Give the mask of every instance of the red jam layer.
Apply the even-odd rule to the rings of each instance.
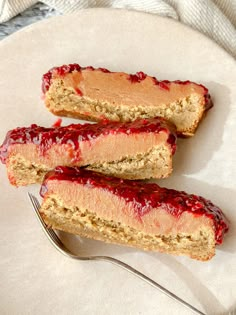
[[[48,91],[51,84],[52,78],[53,73],[54,73],[60,76],[64,76],[65,74],[70,73],[75,71],[88,70],[94,71],[95,70],[99,70],[105,73],[114,73],[105,68],[100,68],[96,69],[92,66],[82,67],[78,64],[74,63],[74,64],[63,65],[58,67],[55,67],[49,70],[47,73],[43,75],[42,82],[42,90],[44,94]],[[160,81],[156,78],[152,76],[153,82],[154,84],[167,91],[169,91],[169,87],[171,83],[173,83],[185,85],[193,83],[194,82],[188,81],[179,81],[181,80],[172,81],[164,80]],[[135,74],[131,74],[128,76],[128,80],[132,83],[138,83],[146,79],[147,76],[148,75],[141,71]],[[196,84],[202,87],[204,89],[205,105],[206,110],[212,107],[213,105],[212,100],[211,102],[210,96],[206,87],[200,84]],[[82,96],[82,93],[79,89],[77,92],[78,95]]]
[[[174,154],[176,147],[176,138],[174,126],[166,121],[165,119],[158,117],[157,118],[147,119],[141,119],[131,122],[113,122],[105,121],[95,124],[85,123],[87,124],[72,124],[68,126],[62,126],[47,128],[38,126],[34,124],[28,127],[17,128],[8,132],[4,141],[0,148],[0,160],[5,164],[8,154],[8,147],[15,144],[20,144],[33,143],[39,146],[41,153],[44,154],[53,144],[67,144],[72,146],[73,150],[79,150],[79,143],[82,141],[92,140],[101,135],[115,134],[122,133],[126,134],[143,133],[153,133],[166,132],[170,134],[167,141],[171,146],[172,150],[172,154]]]
[[[165,209],[169,213],[174,216],[179,217],[183,212],[187,211],[193,213],[197,216],[203,215],[208,217],[213,220],[215,228],[215,236],[216,244],[221,244],[223,240],[224,235],[228,230],[228,222],[221,210],[210,201],[198,196],[180,191],[160,187],[156,184],[152,183],[144,183],[140,181],[132,181],[120,179],[112,177],[108,177],[101,174],[79,168],[72,168],[59,166],[53,171],[48,173],[41,187],[40,193],[43,198],[47,191],[47,180],[65,180],[79,183],[80,184],[107,190],[113,194],[118,196],[133,204],[136,216],[139,218],[146,214],[154,208],[161,207]]]
[[[52,127],[54,128],[58,127],[56,128],[61,127],[62,120],[63,119],[59,118],[53,123]]]

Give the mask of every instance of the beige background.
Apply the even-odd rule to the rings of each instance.
[[[115,246],[109,246],[98,242],[81,240],[64,234],[65,241],[73,244],[79,252],[112,255],[132,265],[161,284],[207,313],[216,314],[236,307],[235,289],[236,285],[236,212],[235,184],[236,172],[235,154],[236,146],[236,67],[234,59],[215,44],[200,34],[178,23],[171,20],[141,13],[99,9],[80,12],[76,15],[59,17],[35,24],[11,36],[0,43],[0,140],[3,141],[5,134],[9,129],[34,123],[48,127],[57,119],[45,109],[40,96],[41,75],[54,65],[77,62],[84,66],[90,65],[108,68],[115,71],[123,70],[132,73],[141,70],[162,79],[188,79],[208,85],[215,105],[201,125],[194,138],[179,141],[179,146],[175,158],[175,171],[171,178],[159,182],[160,184],[205,196],[223,208],[231,222],[231,229],[223,245],[217,251],[217,255],[210,262],[202,263],[183,257],[174,257],[163,254],[147,253],[132,249]],[[52,248],[41,231],[27,198],[26,191],[38,192],[38,186],[18,189],[11,187],[7,181],[5,167],[0,164],[0,176],[1,180],[0,193],[1,206],[0,217],[0,261],[1,283],[0,290],[1,314],[177,314],[191,314],[187,310],[153,288],[114,266],[104,263],[92,263],[74,262],[62,256]],[[63,119],[64,124],[73,120]]]

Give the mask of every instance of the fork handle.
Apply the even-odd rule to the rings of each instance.
[[[100,260],[107,261],[124,269],[128,271],[144,281],[168,296],[169,297],[175,300],[183,305],[187,308],[190,309],[197,314],[206,315],[206,314],[202,312],[187,302],[180,298],[176,295],[157,283],[153,280],[129,265],[117,259],[111,257],[103,256],[94,256],[90,258],[92,259],[90,260]]]

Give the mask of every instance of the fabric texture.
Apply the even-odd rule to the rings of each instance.
[[[40,0],[49,6],[54,8],[58,11],[63,14],[71,13],[81,9],[98,7],[119,8],[142,11],[159,15],[175,19],[190,26],[195,29],[203,33],[214,40],[233,56],[236,58],[236,0],[79,0],[72,0],[68,1],[62,0]],[[38,0],[2,0],[0,3],[0,23],[4,22],[35,4]]]

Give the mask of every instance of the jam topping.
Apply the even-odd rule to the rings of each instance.
[[[62,120],[63,119],[59,118],[53,123],[52,127],[55,128],[57,127],[61,127]]]
[[[92,70],[91,71],[95,70],[95,68],[91,66],[88,66],[84,69],[88,70]]]
[[[52,73],[52,69],[50,70],[45,74],[43,75],[42,82],[42,91],[44,94],[49,90],[51,83]]]
[[[227,220],[221,210],[210,201],[202,197],[197,196],[193,194],[188,194],[182,191],[178,191],[171,189],[163,188],[153,183],[144,183],[140,181],[131,181],[105,176],[101,174],[77,168],[71,168],[62,166],[58,166],[54,171],[48,173],[41,188],[41,194],[43,198],[47,191],[47,180],[65,180],[75,182],[92,187],[105,189],[117,196],[118,196],[133,204],[135,212],[135,216],[139,218],[151,211],[154,208],[160,207],[164,209],[173,216],[180,217],[182,213],[186,211],[192,213],[196,216],[206,216],[213,220],[215,228],[215,238],[216,244],[222,243],[224,235],[228,230],[228,225]]]
[[[161,88],[167,90],[168,92],[170,88],[169,87],[169,86],[171,82],[167,80],[159,81],[159,79],[158,81],[156,77],[152,77],[154,84],[160,87]]]
[[[67,144],[74,150],[79,150],[79,142],[94,139],[101,135],[115,134],[122,133],[128,134],[141,133],[145,132],[146,133],[154,132],[155,133],[164,132],[169,133],[168,142],[171,146],[173,154],[175,153],[176,143],[175,129],[173,125],[169,123],[163,118],[157,117],[158,118],[146,119],[139,119],[135,121],[127,123],[128,122],[112,122],[105,120],[96,124],[85,123],[87,124],[72,124],[68,126],[59,126],[48,128],[38,126],[34,124],[28,127],[17,128],[8,132],[2,146],[0,146],[0,159],[4,164],[8,155],[8,147],[15,144],[21,144],[32,143],[38,145],[42,155],[54,144]]]
[[[131,83],[135,83],[143,81],[147,76],[148,75],[144,73],[140,71],[140,72],[135,73],[137,74],[130,74],[128,78],[129,81],[130,79]]]
[[[93,66],[82,67],[78,64],[74,63],[74,64],[63,65],[59,67],[55,67],[48,71],[47,73],[43,75],[42,82],[42,90],[44,94],[49,90],[51,84],[52,78],[52,77],[54,73],[60,76],[64,76],[65,74],[70,73],[76,71],[89,70],[91,71],[98,70],[105,73],[112,73],[112,72],[105,68],[99,68],[95,69]],[[159,81],[156,77],[152,77],[154,85],[156,85],[162,89],[169,91],[170,89],[170,84],[173,83],[184,85],[191,84],[192,82],[188,80],[187,81],[183,81],[177,80],[170,82],[172,81],[165,80]],[[132,74],[128,75],[128,80],[132,83],[139,83],[144,80],[145,80],[147,76],[148,75],[141,71],[134,74]],[[205,105],[206,110],[207,110],[213,106],[213,105],[211,101],[210,96],[208,93],[208,89],[204,86],[200,84],[196,84],[202,87],[204,91]],[[83,96],[82,92],[78,89],[79,90],[75,92],[81,96]]]
[[[110,73],[110,71],[108,69],[104,68],[99,68],[96,70],[99,70],[105,73]]]
[[[79,88],[75,87],[74,89],[76,93],[80,96],[83,96],[83,94],[81,90]]]
[[[167,143],[171,145],[172,150],[172,154],[173,156],[176,150],[176,135],[174,134],[170,134],[167,140]]]
[[[204,95],[205,101],[205,110],[208,110],[213,107],[213,103],[210,95],[208,92],[208,89],[207,91]]]

